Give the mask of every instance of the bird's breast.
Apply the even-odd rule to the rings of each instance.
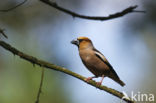
[[[93,57],[93,53],[90,51],[84,50],[86,51],[80,51],[79,53],[82,60],[86,62],[91,62],[91,60]]]

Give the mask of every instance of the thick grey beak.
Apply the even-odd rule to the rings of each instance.
[[[79,46],[79,41],[77,40],[72,40],[71,43],[75,45]]]

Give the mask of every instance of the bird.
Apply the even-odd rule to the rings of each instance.
[[[110,78],[122,86],[126,85],[125,84],[119,77],[112,66],[108,61],[105,56],[96,49],[93,44],[91,40],[87,37],[79,37],[76,39],[71,41],[71,43],[77,46],[78,47],[79,55],[83,63],[90,72],[94,74],[94,76],[86,78],[85,81],[88,82],[94,78],[102,77],[101,81],[96,83],[99,85],[101,85],[103,81],[104,77],[108,77]]]

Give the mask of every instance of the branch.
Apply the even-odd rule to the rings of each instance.
[[[67,9],[63,8],[62,7],[57,5],[58,4],[49,0],[39,0],[42,2],[54,8],[59,10],[72,16],[75,17],[86,19],[95,20],[102,20],[100,21],[108,20],[116,18],[121,17],[129,13],[136,12],[143,12],[143,13],[146,11],[136,11],[133,9],[137,8],[137,5],[133,6],[131,6],[127,8],[120,12],[118,12],[114,14],[110,14],[110,15],[105,17],[93,16],[87,16],[79,14],[76,13]]]
[[[44,76],[44,68],[42,68],[42,71],[40,84],[37,96],[36,102],[34,103],[39,103],[40,95],[42,93],[42,89]]]
[[[3,41],[0,41],[0,46],[7,50],[8,51],[14,54],[14,55],[18,55],[21,58],[30,62],[30,63],[38,65],[42,67],[48,68],[54,70],[59,71],[63,73],[67,74],[80,80],[84,81],[84,82],[90,84],[88,85],[92,85],[92,86],[104,91],[105,91],[121,99],[123,98],[124,102],[125,101],[128,103],[134,103],[134,101],[124,98],[122,97],[124,97],[124,94],[118,91],[111,88],[109,88],[105,86],[100,85],[96,85],[96,82],[93,80],[92,80],[88,82],[85,81],[85,80],[86,78],[82,76],[67,69],[63,67],[58,66],[54,64],[46,62],[47,61],[40,60],[32,56],[30,56],[20,51],[8,44]]]
[[[4,29],[1,29],[0,27],[0,34],[1,34],[6,38],[8,38],[6,34],[4,33]]]
[[[15,9],[20,6],[24,4],[27,0],[24,0],[24,1],[18,4],[13,7],[7,9],[1,10],[0,11],[1,12],[8,12]]]

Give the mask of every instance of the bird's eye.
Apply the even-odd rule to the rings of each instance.
[[[83,40],[84,39],[79,39],[79,42],[82,42]]]

